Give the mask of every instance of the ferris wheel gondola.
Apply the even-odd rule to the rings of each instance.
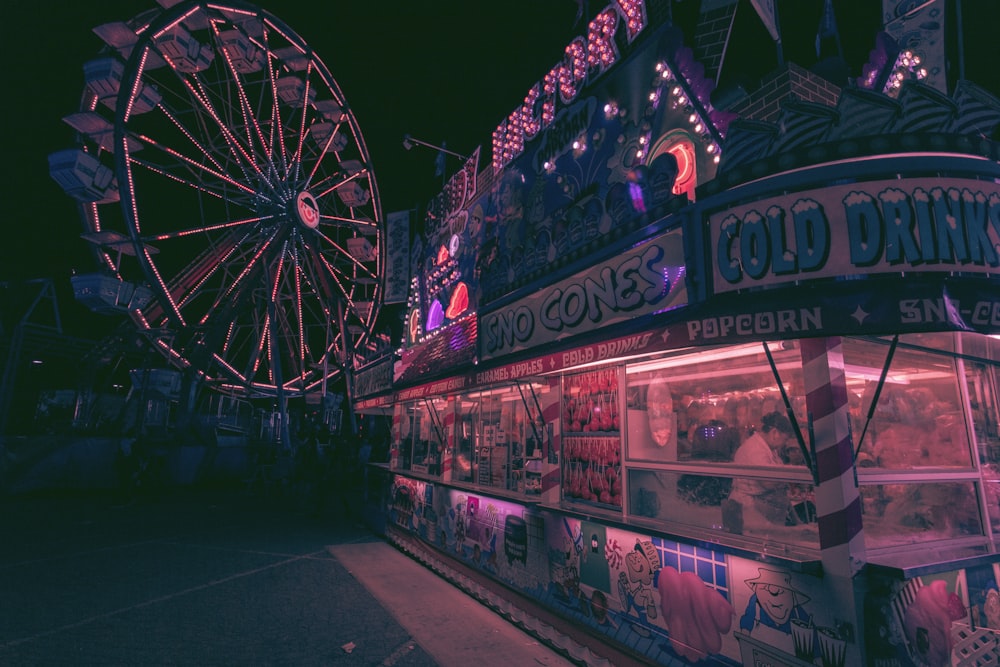
[[[79,110],[64,118],[77,132],[79,146],[50,156],[51,175],[80,203],[85,239],[91,243],[104,280],[137,287],[152,298],[117,305],[175,368],[193,370],[214,389],[239,395],[308,395],[347,367],[354,352],[372,342],[383,291],[384,222],[371,161],[357,121],[329,70],[305,41],[271,13],[244,2],[162,1],[167,7],[149,10],[125,22],[107,24],[94,29],[108,47],[84,67],[86,81]]]

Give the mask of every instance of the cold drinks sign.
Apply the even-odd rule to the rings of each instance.
[[[709,217],[714,265],[714,289],[716,293],[801,280],[874,273],[928,271],[1000,275],[1000,185],[994,182],[946,178],[918,178],[855,183],[796,193],[726,209]]]

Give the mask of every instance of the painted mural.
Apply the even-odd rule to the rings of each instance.
[[[873,575],[864,602],[864,628],[855,628],[832,598],[828,583],[821,577],[687,543],[616,528],[486,496],[396,476],[389,513],[393,525],[559,611],[563,615],[645,655],[656,664],[848,667],[851,654],[862,640],[867,667],[933,667],[999,664],[1000,658],[1000,565],[991,564],[908,579]]]
[[[821,579],[734,556],[716,550],[567,517],[491,497],[396,476],[390,511],[392,523],[452,556],[539,600],[566,616],[648,656],[657,664],[788,665],[816,664],[828,667],[843,667],[847,644],[854,641],[854,627],[837,618]]]
[[[973,666],[999,664],[1000,655],[1000,565],[986,564],[959,570],[911,578],[904,582],[874,578],[865,602],[866,629],[865,642],[868,664],[874,667],[901,667],[943,665]]]

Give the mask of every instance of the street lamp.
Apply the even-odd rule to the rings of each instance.
[[[445,154],[453,156],[463,161],[467,160],[467,157],[447,149],[443,146],[439,146],[432,144],[413,138],[409,134],[405,134],[403,140],[403,148],[410,151],[414,145],[420,145]]]

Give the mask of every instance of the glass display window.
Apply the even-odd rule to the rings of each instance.
[[[551,441],[548,428],[544,420],[542,407],[548,399],[548,383],[528,380],[461,395],[457,401],[455,448],[452,465],[452,479],[501,490],[530,494],[541,494],[542,465]]]
[[[463,395],[458,398],[456,405],[456,424],[455,443],[452,458],[452,480],[457,482],[472,483],[474,479],[474,465],[478,451],[479,395]]]
[[[444,421],[443,417],[447,404],[446,399],[438,397],[398,403],[394,420],[395,431],[394,438],[394,454],[391,460],[391,468],[399,470],[408,470],[433,475],[440,475],[442,470],[442,462],[447,440],[443,425]]]
[[[819,545],[818,528],[812,483],[805,478],[778,480],[772,475],[766,478],[735,475],[735,471],[717,472],[628,469],[628,507],[630,515],[638,518],[668,522],[675,525],[689,527],[703,534],[706,529],[716,533],[738,535],[785,544],[800,549],[817,549]],[[733,500],[734,488],[739,489],[740,485],[753,486],[758,503],[745,505]]]
[[[973,435],[983,480],[983,486],[987,519],[994,542],[1000,539],[1000,398],[1000,338],[977,335],[963,335],[961,339],[963,344],[962,354],[969,355],[964,359],[965,381]]]
[[[788,341],[781,343],[758,343],[678,353],[653,360],[630,364],[626,367],[626,455],[629,461],[666,463],[732,462],[741,443],[761,428],[765,415],[787,414],[779,377],[798,423],[804,423],[805,412],[800,353],[796,342]],[[799,442],[789,442],[779,453],[780,465],[804,463]]]
[[[797,434],[807,430],[801,354],[796,341],[782,341],[681,351],[625,365],[625,439],[628,515],[691,529],[758,538],[797,548],[814,549],[819,547],[812,475],[806,464],[805,444]]]
[[[972,480],[866,484],[860,486],[866,546],[869,550],[890,549],[916,544],[965,538],[982,538],[984,530],[980,512],[978,484]]]
[[[620,392],[622,367],[616,366],[563,375],[561,398],[563,463],[562,476],[562,495],[564,499],[575,502],[592,502],[618,510],[622,507],[623,482],[622,475],[621,414]]]
[[[447,404],[444,398],[426,398],[413,404],[413,429],[412,460],[411,469],[431,475],[441,475],[441,465],[447,440],[444,430],[444,423],[443,414]]]
[[[510,474],[511,445],[515,443],[513,418],[514,406],[517,397],[510,387],[483,392],[480,396],[481,429],[477,461],[477,475],[474,481],[480,485],[502,489],[508,489]]]
[[[390,458],[390,467],[398,470],[409,470],[412,462],[412,447],[414,424],[414,414],[411,403],[401,402],[395,405],[393,421],[393,440]]]
[[[913,471],[931,468],[972,469],[973,461],[958,373],[958,360],[953,352],[955,335],[951,333],[900,336],[896,345],[889,339],[845,339],[843,346],[848,399],[860,473],[886,471]]]
[[[889,551],[909,545],[950,542],[955,544],[984,541],[989,525],[1000,526],[991,496],[997,492],[990,480],[991,457],[990,415],[995,415],[995,381],[988,364],[978,363],[960,350],[962,335],[944,332],[879,338],[843,339],[844,362],[867,549]]]

